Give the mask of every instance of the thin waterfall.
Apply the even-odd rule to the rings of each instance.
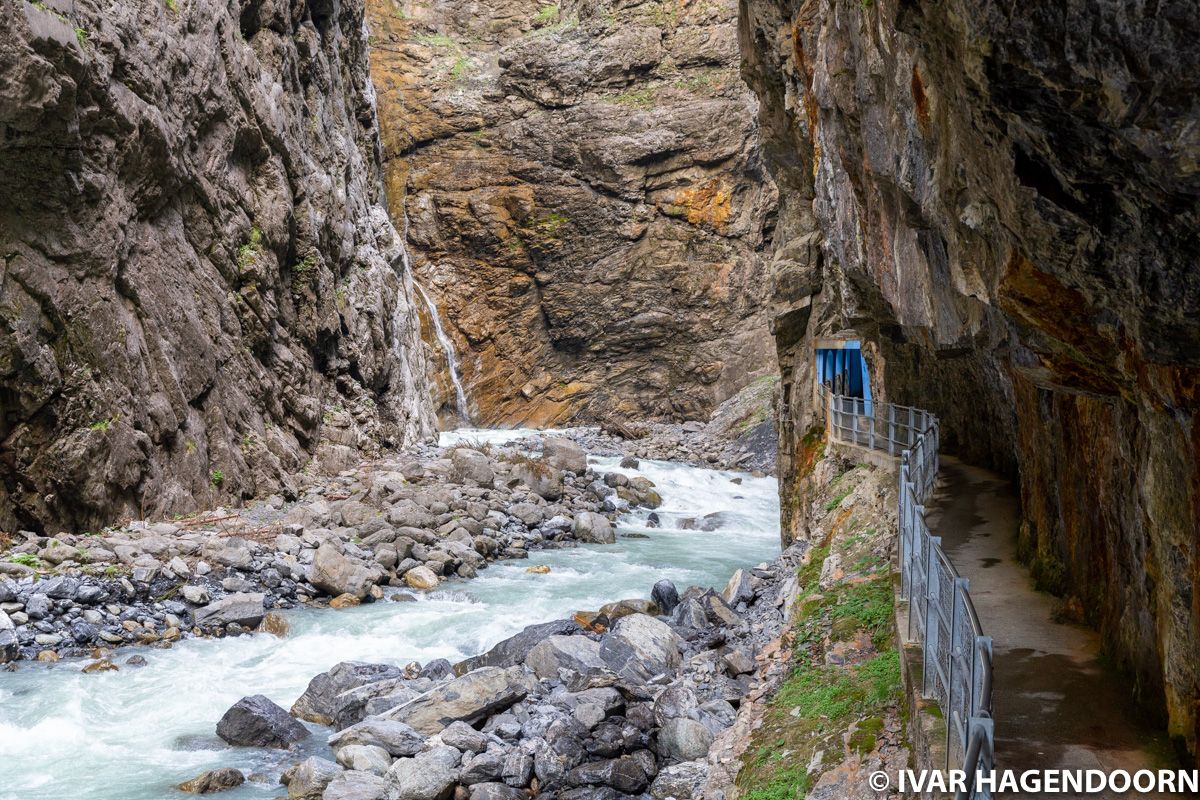
[[[436,338],[440,345],[446,357],[450,379],[455,392],[457,414],[462,421],[470,422],[469,407],[465,390],[459,375],[455,349],[452,341],[443,328],[437,307],[420,283],[414,279],[413,284],[423,299],[429,310]]]

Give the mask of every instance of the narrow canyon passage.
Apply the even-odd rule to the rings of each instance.
[[[926,509],[929,525],[962,576],[970,579],[970,591],[986,633],[994,638],[996,760],[998,769],[1089,769],[1116,770],[1163,769],[1175,767],[1167,736],[1140,719],[1132,699],[1132,689],[1102,662],[1100,636],[1092,630],[1056,620],[1057,598],[1035,589],[1027,569],[1017,561],[1018,499],[1011,483],[991,472],[943,455],[938,485]],[[1008,797],[1065,797],[1069,794],[1004,794]],[[1140,797],[1183,797],[1175,794],[1136,794]],[[1131,797],[1104,792],[1087,797]]]

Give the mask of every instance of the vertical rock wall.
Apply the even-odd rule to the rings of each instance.
[[[80,0],[0,0],[0,491],[0,530],[34,527],[88,529],[122,517],[167,514],[290,487],[290,476],[317,454],[319,466],[336,468],[382,442],[402,442],[430,432],[433,423],[409,277],[401,265],[402,244],[383,207],[378,138],[361,0],[228,3],[217,0],[150,0],[113,4]]]
[[[739,77],[735,2],[494,0],[465,4],[370,0],[374,79],[379,92],[391,207],[396,220],[407,213],[416,271],[441,306],[479,422],[553,424],[576,418],[618,416],[697,418],[775,367],[764,310],[766,283],[764,251],[772,237],[776,195],[760,158],[754,98]],[[442,397],[454,398],[442,376]]]
[[[784,499],[807,452],[804,437],[812,423],[812,339],[852,328],[866,341],[877,383],[886,399],[932,408],[943,420],[946,447],[1020,477],[1024,519],[1020,552],[1043,587],[1079,601],[1064,606],[1100,629],[1134,692],[1166,721],[1182,752],[1196,753],[1200,650],[1200,250],[1195,232],[1200,224],[1200,50],[1200,18],[1184,3],[1067,2],[1016,5],[980,0],[921,3],[893,0],[741,0],[742,44],[747,79],[759,96],[765,145],[782,198],[772,269],[775,335],[784,375]]]

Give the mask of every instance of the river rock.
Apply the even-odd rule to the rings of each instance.
[[[605,664],[600,655],[600,644],[584,636],[551,636],[532,648],[525,660],[525,664],[541,679],[560,679],[572,689],[586,688],[586,682],[589,677],[605,671]]]
[[[623,756],[618,758],[586,763],[572,769],[566,776],[566,783],[575,786],[594,785],[609,786],[625,794],[638,794],[646,787],[648,780],[645,770],[634,756]]]
[[[580,445],[568,439],[553,437],[545,440],[543,444],[542,458],[552,466],[558,469],[579,474],[585,473],[587,469],[586,454]]]
[[[651,598],[663,615],[670,615],[679,604],[679,594],[673,582],[667,579],[664,579],[657,582],[652,589]]]
[[[282,708],[263,695],[255,695],[243,698],[224,713],[217,726],[217,733],[220,738],[230,744],[237,746],[272,747],[285,749],[309,736],[309,731]]]
[[[195,794],[210,794],[225,791],[239,786],[245,782],[245,777],[241,771],[231,768],[222,768],[206,772],[177,786],[180,791]]]
[[[650,787],[649,793],[654,800],[689,800],[702,795],[701,789],[707,779],[709,770],[707,762],[703,760],[695,760],[667,766],[660,771]]]
[[[338,732],[329,737],[328,745],[336,751],[343,747],[355,745],[368,745],[381,747],[394,757],[413,756],[424,748],[425,736],[416,732],[411,726],[398,721],[379,718],[369,718]]]
[[[483,666],[511,667],[524,662],[532,648],[542,641],[552,636],[580,633],[583,629],[573,620],[563,619],[528,626],[518,633],[500,642],[483,654],[469,658],[455,665],[455,673],[461,675]]]
[[[180,593],[185,600],[194,605],[205,605],[211,602],[211,598],[209,592],[203,587],[189,584],[184,586],[180,589]]]
[[[382,570],[375,566],[369,567],[348,558],[332,543],[327,542],[320,545],[315,553],[309,579],[311,583],[334,597],[349,594],[361,600],[366,597],[369,589],[382,578]]]
[[[345,771],[333,779],[328,785],[322,795],[322,800],[384,800],[387,794],[389,784],[385,778],[368,772],[356,771]]]
[[[582,511],[575,515],[573,530],[575,537],[579,540],[585,542],[608,544],[615,543],[615,534],[611,522],[604,516],[596,512]]]
[[[453,722],[444,729],[439,735],[442,743],[463,752],[478,753],[486,750],[490,741],[489,737],[464,722]]]
[[[329,670],[314,677],[291,708],[291,713],[301,719],[324,725],[333,725],[337,710],[339,696],[350,690],[377,682],[401,678],[405,675],[401,669],[393,665],[356,662],[340,662]]]
[[[470,791],[469,800],[523,800],[527,795],[520,790],[499,782],[485,782],[472,785]]]
[[[449,800],[453,795],[458,776],[459,752],[451,747],[437,746],[412,758],[396,760],[387,774],[387,800]]]
[[[0,663],[6,663],[17,660],[20,654],[20,648],[13,623],[7,613],[0,611]]]
[[[680,639],[668,625],[646,614],[635,614],[619,619],[612,631],[601,642],[600,655],[605,664],[613,671],[631,683],[642,684],[656,675],[678,668],[681,660]]]
[[[408,570],[404,574],[404,581],[411,588],[422,590],[431,590],[437,587],[439,580],[436,574],[427,566],[418,566]]]
[[[374,745],[348,745],[338,750],[336,756],[338,763],[347,769],[364,771],[382,775],[388,771],[392,763],[392,757],[384,748]]]
[[[543,461],[531,460],[520,462],[513,465],[510,472],[511,479],[527,486],[531,492],[547,500],[554,501],[562,497],[563,491],[563,476],[561,471],[553,468]]]
[[[321,800],[327,785],[344,772],[342,767],[330,761],[315,756],[308,758],[284,772],[279,782],[287,787],[289,800]]]
[[[264,605],[265,596],[261,593],[234,593],[195,611],[194,618],[197,626],[202,627],[224,626],[235,623],[247,628],[254,628],[261,622],[266,613]]]
[[[705,757],[714,737],[711,731],[700,722],[689,718],[675,718],[667,721],[658,732],[658,748],[660,755],[675,761],[689,761]]]
[[[473,724],[507,708],[527,695],[533,684],[532,676],[522,667],[481,667],[385,713],[384,717],[407,723],[419,732],[429,735],[437,734],[453,721],[459,720]]]
[[[494,481],[494,473],[490,459],[482,452],[467,448],[456,448],[451,455],[451,460],[453,467],[455,481],[459,483],[471,482],[483,488],[492,488]]]
[[[721,595],[729,606],[735,607],[740,603],[749,603],[753,601],[755,591],[749,574],[743,569],[737,569],[729,580]]]

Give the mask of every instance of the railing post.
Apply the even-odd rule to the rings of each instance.
[[[940,592],[940,587],[935,579],[937,550],[940,546],[941,538],[929,536],[929,548],[926,566],[926,604],[923,637],[924,656],[923,660],[924,676],[923,696],[927,698],[931,696],[937,658],[937,609],[935,603]],[[915,510],[919,515],[923,509],[918,504]]]
[[[945,770],[951,769],[951,735],[956,733],[953,722],[955,715],[955,674],[956,650],[958,646],[958,627],[961,619],[960,606],[969,591],[969,579],[959,577],[954,580],[951,610],[950,638],[947,649],[947,667],[946,671],[947,691],[947,708],[943,710],[946,722],[946,738],[947,744]],[[962,717],[963,737],[967,735],[968,720],[972,712],[968,704],[967,713]],[[965,757],[968,743],[964,737],[959,742]]]
[[[895,456],[895,408],[894,404],[888,403],[888,450],[889,456]]]

